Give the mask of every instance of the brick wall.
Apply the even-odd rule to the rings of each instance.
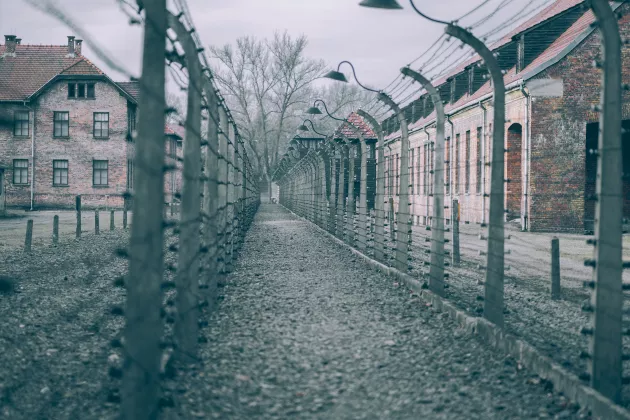
[[[51,86],[31,105],[35,114],[35,124],[34,208],[73,208],[75,195],[82,195],[82,204],[85,208],[98,207],[122,207],[122,196],[126,189],[127,177],[127,100],[116,87],[105,81],[95,81],[95,99],[67,99],[67,81],[59,81]],[[29,158],[29,178],[33,176],[33,166],[30,157],[31,139],[13,137],[12,126],[0,128],[0,165],[6,168],[6,176],[7,206],[20,207],[30,207],[30,186],[15,186],[12,181],[12,159]],[[67,137],[57,138],[53,136],[53,111],[69,111],[69,128]],[[93,133],[94,112],[109,112],[109,137],[102,139],[95,139]],[[93,160],[108,160],[108,182],[106,186],[93,186]],[[53,185],[53,160],[68,160],[68,185],[61,186]],[[15,107],[2,111],[12,113]],[[31,112],[31,131],[33,123]]]
[[[537,78],[547,78],[562,79],[564,87],[563,97],[557,98],[533,98],[532,105],[531,136],[532,147],[531,166],[531,185],[530,226],[531,230],[583,232],[594,209],[594,204],[585,202],[585,195],[590,195],[591,188],[585,187],[587,178],[592,178],[593,174],[586,174],[586,125],[599,121],[599,115],[590,108],[599,103],[601,79],[600,71],[592,67],[593,60],[600,58],[600,40],[598,32],[594,31],[581,44],[558,63],[541,73]],[[630,83],[630,49],[625,47],[622,54],[623,83]],[[625,15],[620,21],[621,36],[623,40],[630,36],[630,16]],[[630,118],[630,96],[626,91],[623,96],[624,108],[624,119]],[[594,165],[589,164],[589,171],[596,170]],[[625,6],[625,14],[630,10],[630,6]]]

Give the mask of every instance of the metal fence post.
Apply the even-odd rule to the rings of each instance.
[[[142,73],[140,84],[138,134],[135,145],[137,168],[134,174],[134,186],[133,215],[139,215],[132,225],[129,274],[126,284],[126,324],[124,333],[126,358],[122,390],[122,418],[126,420],[154,419],[158,414],[159,376],[161,351],[159,346],[162,335],[163,322],[159,315],[162,302],[161,286],[163,275],[163,222],[161,209],[164,201],[163,176],[155,176],[163,171],[165,149],[163,145],[165,116],[165,63],[167,15],[166,0],[143,0],[146,15],[144,27]]]
[[[177,16],[169,14],[169,25],[177,35],[177,39],[182,46],[185,53],[184,57],[189,76],[189,85],[187,91],[187,106],[183,152],[182,188],[180,214],[180,229],[177,280],[175,338],[177,343],[176,354],[179,361],[192,363],[196,358],[198,339],[198,287],[200,238],[199,233],[200,205],[200,151],[202,74],[195,41]]]
[[[490,208],[487,260],[485,283],[484,317],[495,324],[502,327],[504,322],[504,218],[505,214],[504,209],[504,170],[505,150],[504,141],[505,119],[505,89],[502,71],[492,51],[482,42],[469,32],[458,26],[448,23],[445,32],[472,47],[481,57],[484,61],[492,78],[494,91],[494,114],[491,171]]]
[[[621,401],[622,379],[622,306],[623,302],[622,283],[622,189],[621,98],[621,41],[617,19],[607,0],[590,0],[590,6],[596,16],[601,37],[603,57],[602,91],[600,103],[600,111],[596,192],[597,196],[595,217],[594,282],[594,290],[591,301],[594,308],[592,336],[590,342],[591,363],[589,372],[592,387],[608,398],[617,403]]]

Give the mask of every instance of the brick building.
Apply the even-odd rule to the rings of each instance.
[[[557,0],[491,46],[503,70],[506,89],[505,157],[506,177],[506,216],[527,230],[579,232],[592,231],[594,223],[594,202],[591,197],[595,191],[596,157],[588,151],[597,147],[599,114],[591,109],[600,99],[601,71],[593,66],[601,51],[599,32],[592,24],[595,18],[581,0]],[[492,118],[492,87],[480,57],[475,56],[433,81],[446,105],[445,200],[459,199],[460,207],[460,221],[478,223],[488,221],[489,203],[490,169]],[[435,131],[435,114],[432,102],[425,92],[404,107],[410,130],[410,176],[413,192],[411,200],[414,223],[429,223],[432,214],[433,166]],[[390,117],[383,121],[386,134],[386,192],[395,195],[399,172],[400,128],[396,117]],[[622,40],[630,38],[630,5],[616,3]],[[622,135],[624,172],[630,174],[630,129]],[[623,84],[630,83],[630,48],[626,43],[623,47]],[[630,128],[630,95],[626,90],[623,94],[623,127]],[[624,178],[624,218],[630,217],[630,180]],[[450,208],[445,215],[450,218]]]
[[[15,35],[5,35],[5,44],[0,46],[0,208],[9,207],[33,209],[73,207],[75,195],[81,195],[84,207],[122,207],[124,203],[124,192],[133,188],[133,134],[136,125],[138,85],[134,82],[115,82],[80,53],[82,41],[69,35],[67,45],[24,45]],[[181,132],[166,127],[167,152],[181,150]],[[176,178],[168,177],[165,190],[170,192],[178,189]]]

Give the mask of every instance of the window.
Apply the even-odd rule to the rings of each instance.
[[[54,130],[53,137],[69,137],[69,112],[60,112],[54,111]]]
[[[454,161],[455,174],[454,177],[454,192],[459,195],[460,192],[460,169],[459,167],[461,159],[460,158],[460,134],[456,134],[455,144]]]
[[[421,194],[421,184],[422,186],[421,175],[421,147],[418,147],[417,150],[417,159],[416,157],[417,163],[417,173],[416,178],[417,176],[417,183],[416,181],[417,186],[416,191],[417,189],[417,194]]]
[[[411,165],[410,163],[411,171],[410,175],[411,183],[411,194],[413,195],[415,194],[414,171],[414,162],[415,158],[414,153],[414,149],[412,148],[410,149],[411,155]]]
[[[93,129],[93,134],[94,138],[108,138],[109,134],[109,113],[105,112],[94,112]]]
[[[68,160],[53,160],[53,186],[68,186]]]
[[[476,193],[481,193],[481,189],[482,159],[481,147],[482,141],[482,128],[478,126],[477,131],[477,140],[476,157],[477,155],[476,164]]]
[[[15,111],[14,116],[14,136],[29,136],[29,111]]]
[[[396,154],[395,166],[394,170],[395,176],[395,195],[399,195],[400,188],[399,187],[400,182],[399,173],[399,154]]]
[[[134,163],[132,159],[128,159],[127,162],[127,189],[129,190],[133,190],[133,175]]]
[[[470,170],[471,170],[470,165],[470,150],[471,134],[470,130],[466,131],[465,158],[466,159],[465,166],[465,192],[468,193],[470,192],[470,175],[471,177]]]
[[[104,160],[93,160],[93,186],[108,186],[108,161]]]
[[[27,159],[14,159],[13,162],[13,183],[17,185],[28,185],[29,183],[28,174],[28,170],[29,164]]]
[[[450,181],[451,183],[450,174],[450,157],[451,153],[450,148],[450,137],[447,137],[445,141],[445,183],[446,195],[450,194]]]
[[[127,140],[129,141],[133,141],[133,136],[136,129],[136,111],[135,107],[131,106],[128,106],[128,125]]]
[[[76,83],[68,83],[68,98],[79,98],[77,99],[85,98],[94,99],[95,95],[94,83]]]

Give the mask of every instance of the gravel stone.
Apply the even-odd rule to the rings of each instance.
[[[588,414],[559,394],[551,392],[546,384],[515,361],[498,354],[461,330],[449,317],[436,312],[408,290],[359,262],[349,250],[335,243],[313,225],[294,216],[278,205],[262,205],[248,234],[233,272],[222,281],[224,299],[207,319],[209,325],[201,331],[209,341],[200,348],[201,363],[182,372],[164,387],[173,390],[185,383],[186,392],[175,395],[175,406],[163,410],[164,418],[194,418],[203,413],[207,418],[304,419],[455,419],[590,418]]]

